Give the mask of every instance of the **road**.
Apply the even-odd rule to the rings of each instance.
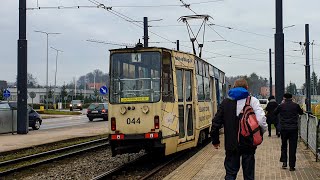
[[[57,118],[43,119],[42,126],[41,124],[40,130],[45,130],[50,129],[61,128],[65,127],[76,126],[85,124],[90,123],[100,122],[104,120],[102,119],[94,119],[94,121],[92,122],[89,121],[84,112],[83,115],[66,116],[66,117]]]

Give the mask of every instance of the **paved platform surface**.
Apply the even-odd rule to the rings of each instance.
[[[104,134],[108,133],[108,124],[107,126],[108,121],[96,121],[83,124],[60,128],[47,129],[45,130],[31,131],[26,135],[0,134],[0,152],[2,152],[29,147],[63,140],[79,137],[84,137],[97,135]]]
[[[269,137],[265,136],[263,144],[259,146],[256,153],[255,178],[257,180],[275,180],[273,179],[282,180],[315,180],[320,179],[320,162],[315,162],[315,157],[305,146],[302,142],[299,143],[297,153],[297,158],[296,171],[291,172],[289,169],[282,169],[279,161],[281,152],[280,148],[281,143],[280,139],[275,136]],[[212,144],[209,144],[197,154],[183,164],[164,179],[169,180],[186,180],[190,179],[197,180],[223,180],[225,175],[224,163],[225,153],[223,143],[219,150],[213,148]],[[242,170],[240,169],[237,179],[243,180]],[[221,142],[225,141],[221,137]]]

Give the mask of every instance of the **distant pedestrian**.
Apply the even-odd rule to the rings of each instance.
[[[219,130],[223,124],[224,129],[225,143],[225,147],[226,155],[224,164],[226,171],[225,180],[235,180],[238,172],[240,168],[240,159],[242,156],[242,164],[243,174],[244,180],[253,180],[255,172],[255,156],[256,146],[250,146],[244,143],[243,142],[244,138],[240,134],[240,116],[242,111],[248,101],[254,112],[258,121],[262,133],[266,131],[267,127],[266,119],[264,111],[260,105],[259,100],[254,97],[249,97],[248,86],[247,81],[243,79],[239,79],[235,81],[234,88],[228,92],[228,98],[224,99],[219,107],[217,112],[212,122],[212,128],[211,132],[212,142],[213,146],[217,149],[220,147],[219,134]]]
[[[288,93],[284,94],[284,102],[278,106],[274,113],[277,115],[279,114],[281,129],[281,138],[282,142],[281,149],[281,155],[280,162],[284,163],[283,164],[282,167],[285,168],[287,167],[287,149],[288,139],[289,141],[289,161],[290,171],[294,171],[295,170],[296,160],[296,154],[298,135],[298,122],[299,114],[302,115],[303,111],[300,106],[292,101],[292,95]]]
[[[268,101],[269,101],[265,110],[266,110],[267,114],[266,116],[267,118],[269,137],[271,136],[272,124],[273,124],[276,129],[276,134],[279,138],[280,136],[279,121],[278,116],[274,114],[275,109],[278,107],[278,103],[276,101],[274,96],[270,96],[268,99]]]

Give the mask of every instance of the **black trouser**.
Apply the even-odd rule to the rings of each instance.
[[[289,166],[291,167],[295,167],[296,161],[296,154],[298,135],[298,130],[281,130],[281,136],[282,142],[281,151],[281,155],[280,162],[287,162],[287,149],[288,139],[289,141]]]
[[[242,164],[243,174],[244,180],[254,180],[255,164],[255,157],[254,153],[250,154],[245,154],[238,152],[226,151],[226,156],[224,164],[225,165],[226,173],[225,180],[235,180],[237,176],[237,174],[240,168],[240,157],[242,157]]]
[[[276,129],[276,134],[277,136],[280,132],[280,128],[278,123],[277,122],[271,123],[272,122],[268,122],[268,128],[269,136],[271,136],[271,132],[272,128],[271,127],[273,123],[274,125]]]

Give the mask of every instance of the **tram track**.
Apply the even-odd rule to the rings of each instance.
[[[109,146],[108,138],[103,138],[99,139],[89,141],[61,148],[48,151],[30,155],[13,159],[5,161],[0,162],[0,177],[19,171],[29,168],[37,166],[41,164],[49,163],[53,161],[62,159],[76,155],[82,153],[97,149],[105,146]]]
[[[170,164],[174,162],[180,158],[181,158],[186,155],[187,152],[182,152],[182,153],[165,162],[162,163],[153,169],[147,174],[141,178],[139,179],[141,180],[145,180],[149,179],[159,172],[163,169]]]
[[[139,161],[143,161],[143,160],[148,158],[149,155],[147,154],[145,154],[141,156],[126,163],[112,169],[106,172],[96,176],[90,180],[99,180],[108,179],[110,178],[111,180],[112,176],[113,176],[120,173],[120,172],[124,170],[129,166],[139,162]]]
[[[149,154],[145,154],[140,157],[130,161],[120,166],[110,170],[98,175],[91,179],[91,180],[114,179],[138,179],[143,180],[156,178],[160,174],[168,175],[167,173],[172,171],[190,158],[208,144],[207,141],[203,146],[194,148],[180,152],[161,158],[153,156]],[[165,171],[163,172],[160,171]]]

